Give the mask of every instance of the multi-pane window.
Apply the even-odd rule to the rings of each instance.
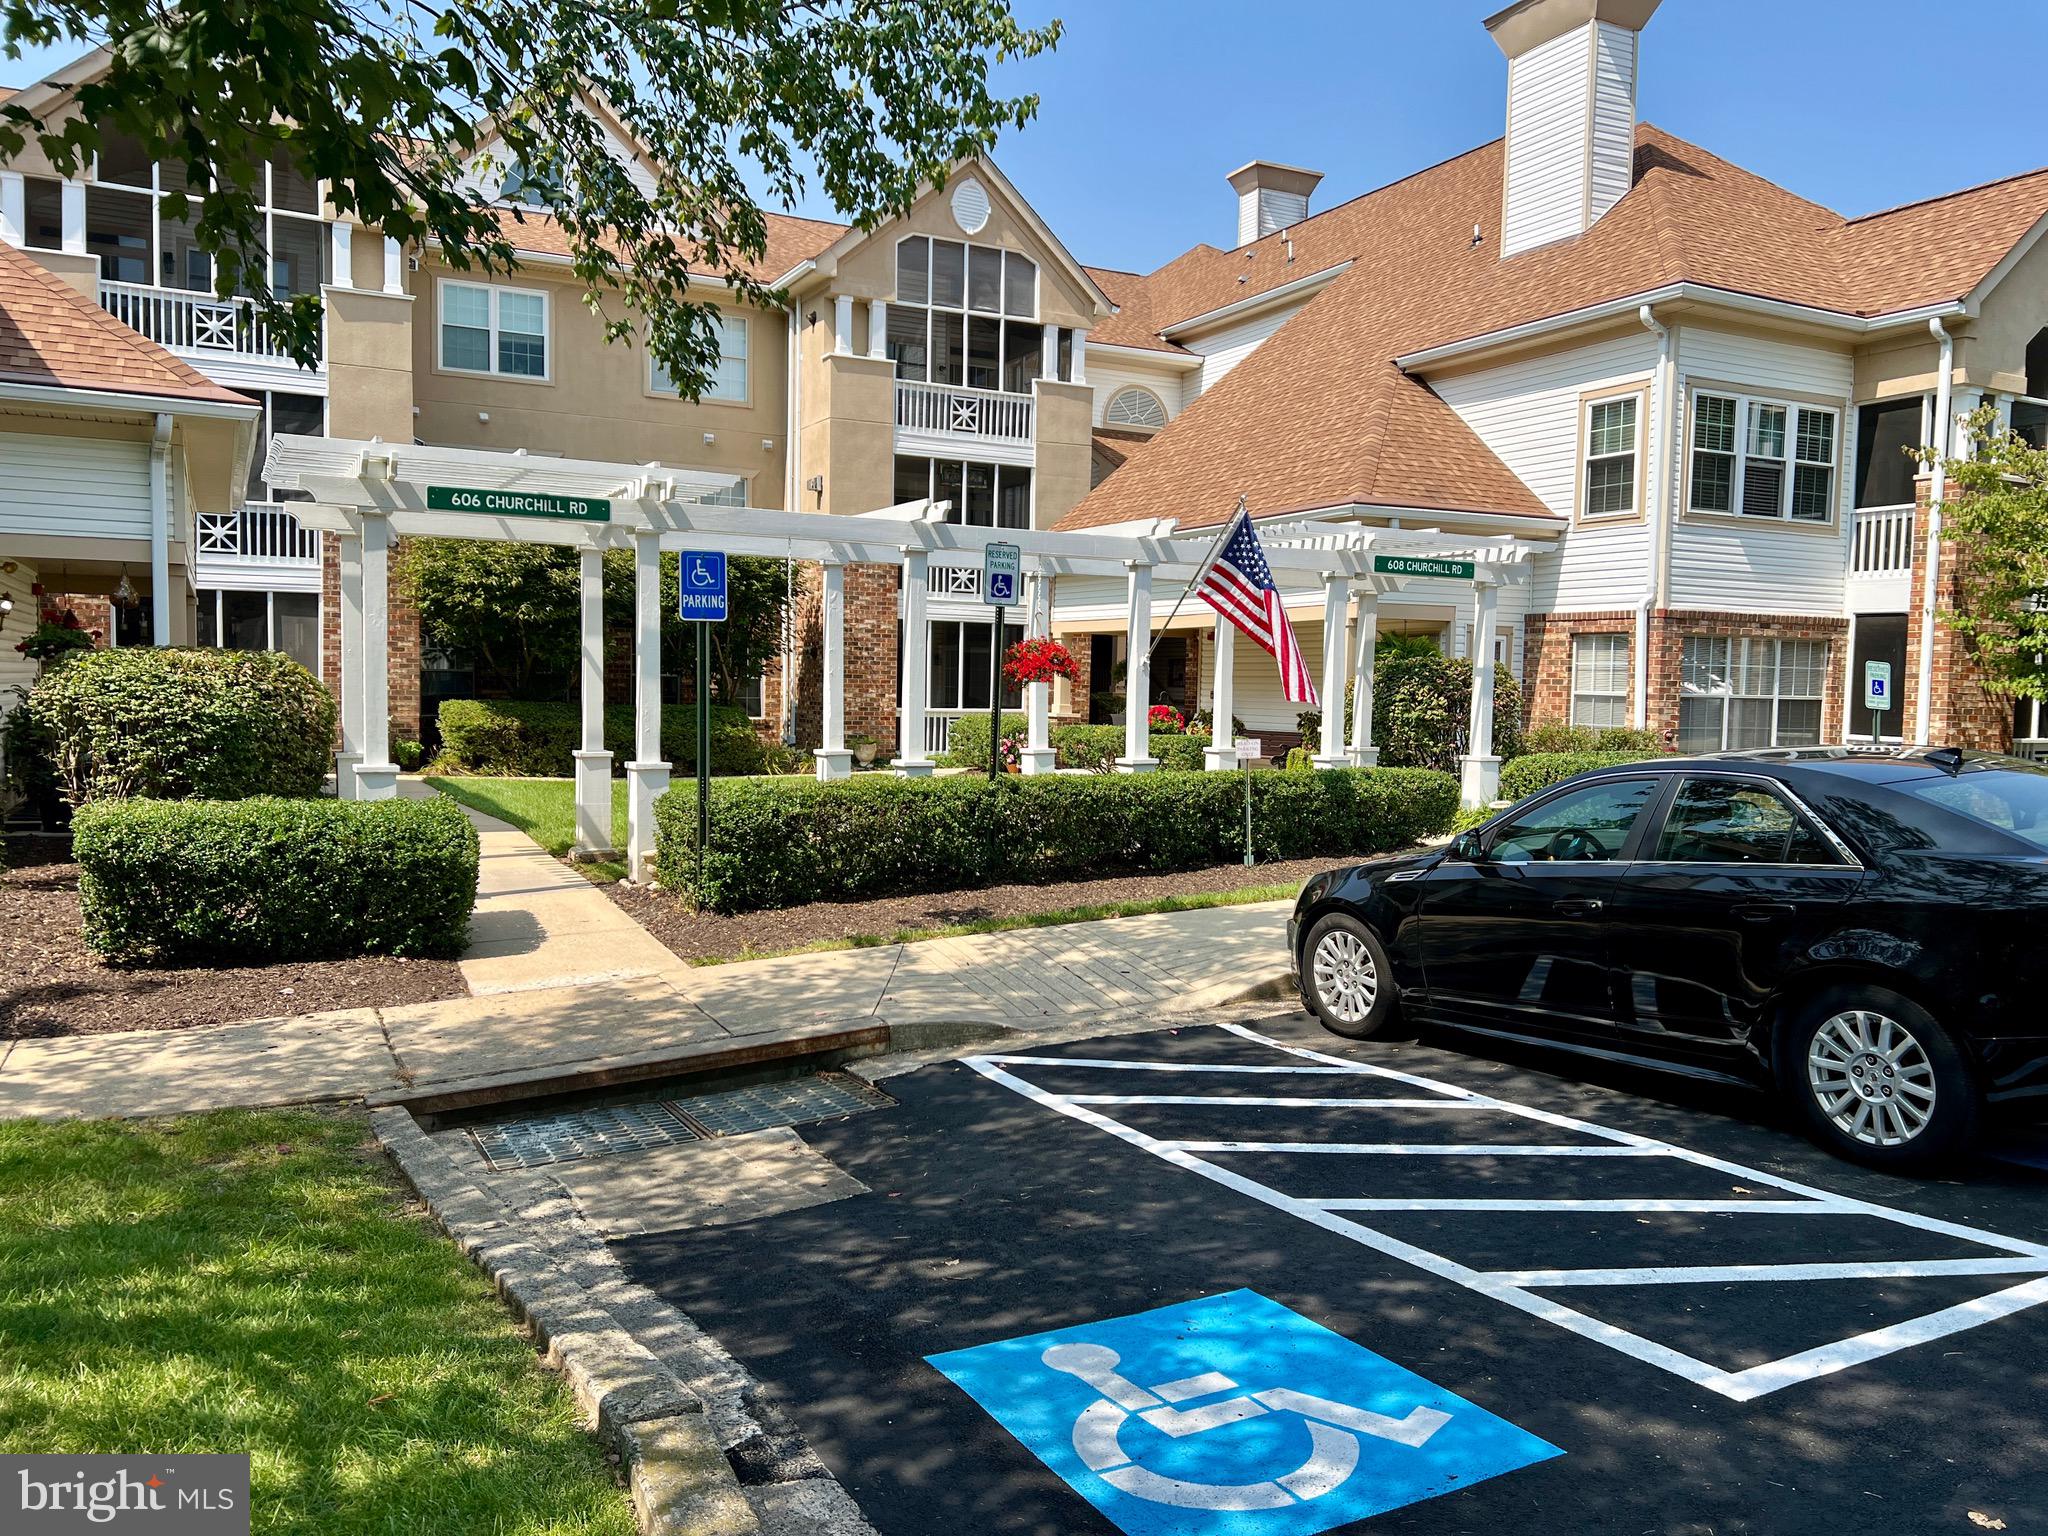
[[[1827,408],[1699,391],[1693,397],[1691,473],[1688,506],[1692,511],[1820,524],[1832,520],[1836,497],[1838,412]]]
[[[444,280],[440,286],[440,364],[443,369],[545,380],[548,376],[548,298],[543,292]]]
[[[272,650],[284,653],[317,676],[321,671],[320,595],[313,592],[280,591],[204,590],[197,591],[198,642],[201,647],[256,651]]]
[[[746,317],[722,314],[718,317],[720,358],[715,372],[699,399],[744,403],[749,399],[748,369],[748,326]],[[663,364],[649,355],[650,392],[664,394],[678,394],[679,390]]]
[[[1032,526],[1032,471],[1027,467],[898,455],[895,461],[893,502],[900,503],[922,499],[944,499],[951,503],[946,520],[976,526],[1020,529]]]
[[[1679,724],[1676,747],[1683,752],[1817,745],[1821,738],[1823,698],[1830,649],[1826,641],[1690,636],[1683,640]]]
[[[1107,426],[1155,429],[1166,426],[1167,416],[1163,402],[1151,391],[1139,386],[1128,386],[1119,390],[1110,398],[1105,409],[1104,422]]]
[[[1612,516],[1636,511],[1639,396],[1630,395],[1588,403],[1586,420],[1585,499],[1582,515],[1588,517]]]
[[[274,391],[264,392],[244,391],[258,396],[263,408],[259,423],[259,440],[251,458],[245,498],[252,502],[296,500],[310,500],[310,493],[293,489],[272,489],[263,478],[271,440],[276,434],[324,436],[325,398]]]
[[[1037,265],[1017,252],[915,235],[898,243],[896,299],[886,307],[885,344],[897,378],[979,389],[1028,393],[1042,369],[1043,332],[1036,322]]]
[[[1571,724],[1599,728],[1626,726],[1628,712],[1629,638],[1621,634],[1586,634],[1573,636]]]
[[[990,707],[992,621],[930,621],[929,707],[939,710],[984,710]],[[1003,707],[1021,708],[1021,687],[1006,680],[1003,689]],[[1003,634],[1004,649],[1024,638],[1023,626],[1005,623]]]

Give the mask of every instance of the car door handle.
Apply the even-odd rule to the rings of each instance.
[[[1604,904],[1599,898],[1565,898],[1553,902],[1553,910],[1561,915],[1570,916],[1585,916],[1602,910]]]
[[[1744,922],[1761,923],[1792,915],[1796,909],[1791,904],[1775,902],[1756,902],[1736,905],[1733,909],[1736,916]]]

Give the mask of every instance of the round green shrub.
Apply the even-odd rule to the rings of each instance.
[[[74,804],[113,798],[237,800],[255,796],[308,797],[319,794],[333,748],[337,705],[321,681],[282,652],[134,647],[76,652],[48,667],[25,703],[45,739],[65,796]]]

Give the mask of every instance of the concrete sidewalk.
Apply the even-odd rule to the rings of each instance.
[[[605,896],[508,825],[474,813],[484,848],[472,945],[461,962],[471,998],[164,1032],[132,1032],[0,1043],[0,1115],[128,1116],[444,1090],[510,1075],[582,1069],[669,1051],[761,1044],[859,1024],[1015,1026],[1194,1012],[1284,983],[1286,902],[1217,908],[700,967],[686,966]]]

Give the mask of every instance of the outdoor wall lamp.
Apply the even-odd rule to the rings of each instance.
[[[14,606],[14,600],[9,592],[0,591],[0,627],[3,627]]]

